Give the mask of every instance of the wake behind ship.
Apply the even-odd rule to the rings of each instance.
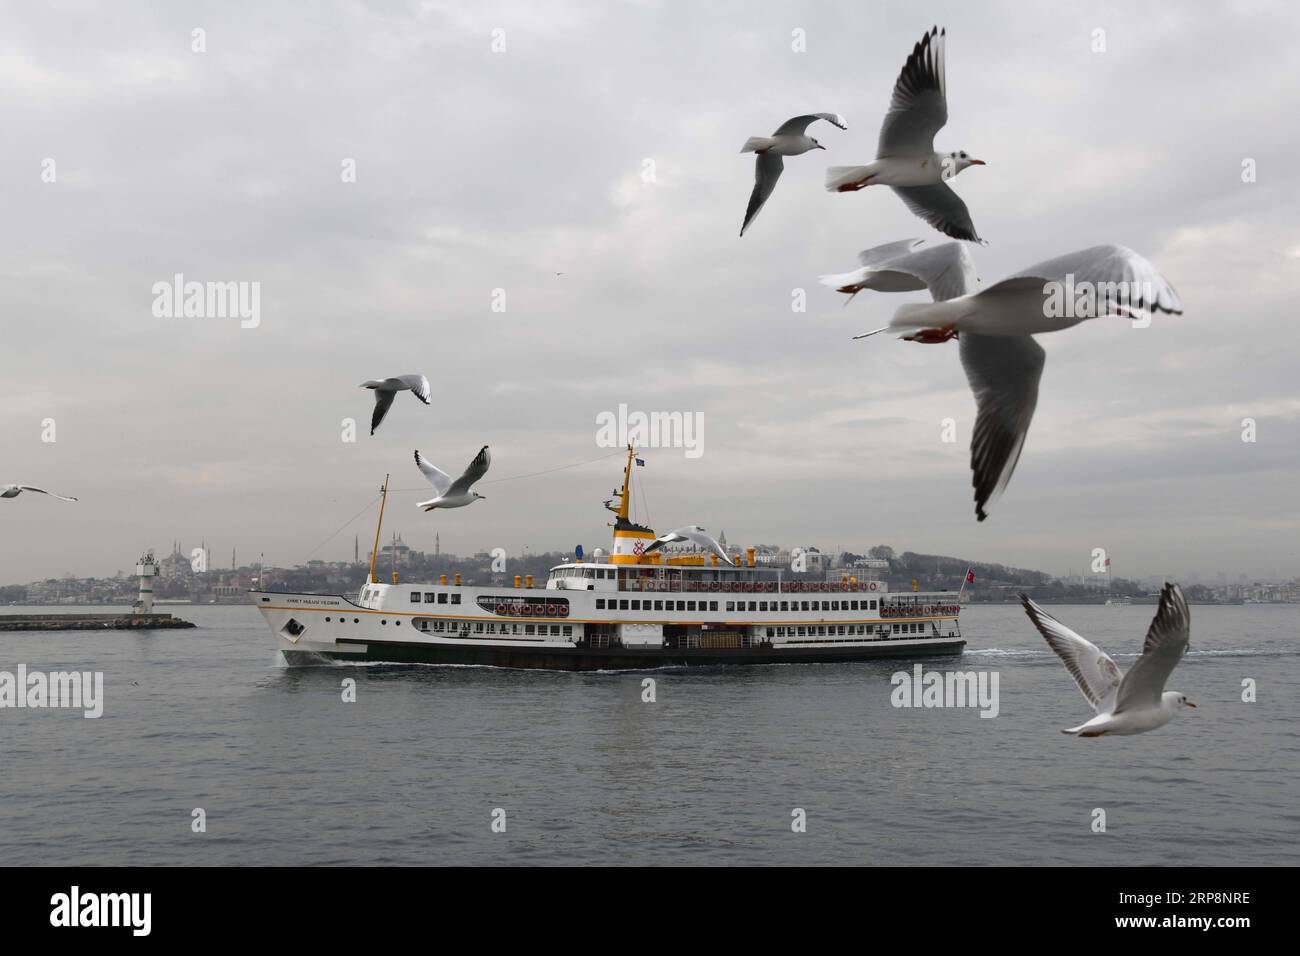
[[[554,566],[542,588],[516,577],[513,587],[468,585],[442,578],[437,584],[383,584],[372,573],[355,600],[339,595],[253,591],[252,595],[288,664],[334,661],[487,665],[572,670],[607,670],[710,665],[840,662],[956,654],[965,646],[958,626],[959,598],[951,592],[888,592],[887,583],[844,575],[824,581],[789,580],[782,569],[756,566],[752,549],[729,565],[715,554],[668,555],[647,549],[657,534],[628,518],[633,452],[630,448],[618,506],[606,505],[616,515],[611,553]]]

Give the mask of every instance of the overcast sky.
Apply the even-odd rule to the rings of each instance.
[[[596,458],[596,415],[619,407],[704,414],[703,455],[648,448],[642,517],[661,530],[696,522],[731,541],[939,552],[1063,573],[1084,568],[1094,547],[1106,547],[1118,574],[1300,575],[1300,394],[1296,387],[1300,236],[1296,184],[1300,9],[1289,3],[553,3],[170,3],[158,2],[9,4],[0,9],[2,380],[0,478],[81,497],[75,505],[32,494],[0,502],[0,583],[129,569],[142,548],[207,542],[217,566],[265,552],[268,564],[351,558],[354,533],[373,533],[372,513],[317,547],[371,499],[388,471],[396,488],[386,524],[415,548],[461,552],[605,546],[603,499],[619,481],[618,458],[541,477],[481,486],[487,500],[456,511],[417,512],[414,502],[428,496],[411,450],[458,474],[482,444],[492,445],[494,479]],[[1062,252],[1104,242],[1126,243],[1150,258],[1179,291],[1187,312],[1138,329],[1111,319],[1040,337],[1048,356],[1036,418],[1018,472],[984,524],[974,520],[967,450],[974,409],[954,344],[926,347],[884,338],[848,340],[925,294],[841,296],[817,283],[818,274],[851,270],[858,249],[912,236],[944,241],[884,189],[834,196],[821,189],[826,165],[869,162],[893,82],[910,48],[933,22],[947,26],[949,122],[935,143],[986,159],[955,182],[988,246],[973,250],[985,282]],[[754,171],[741,143],[809,110],[842,112],[850,129],[810,129],[829,150],[790,159],[778,189],[744,239],[737,237]],[[261,282],[260,326],[242,329],[237,318],[155,318],[153,285],[178,273],[197,281]],[[375,438],[363,379],[423,371],[436,393],[432,408],[402,394]],[[956,418],[959,442],[941,442],[943,418]],[[1241,441],[1243,418],[1256,419],[1258,441]],[[807,312],[791,311],[793,289],[806,289]],[[347,417],[358,421],[357,442],[341,440]],[[506,312],[491,311],[494,289],[505,289]],[[205,30],[206,52],[192,52],[194,28]]]

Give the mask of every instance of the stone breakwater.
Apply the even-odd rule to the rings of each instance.
[[[119,612],[104,614],[46,614],[0,615],[0,631],[97,630],[137,630],[191,628],[196,626],[191,622],[176,618],[167,613],[153,613],[147,614]]]

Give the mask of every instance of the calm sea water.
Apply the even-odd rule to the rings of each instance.
[[[1090,713],[1073,683],[1017,607],[977,607],[962,614],[967,654],[926,667],[993,670],[1000,675],[1000,716],[981,720],[976,710],[894,709],[889,676],[911,662],[778,666],[656,673],[657,703],[641,702],[643,674],[564,674],[436,666],[283,666],[252,607],[176,607],[198,629],[155,633],[0,633],[0,669],[91,669],[105,672],[105,716],[93,721],[71,711],[0,710],[0,859],[7,865],[48,864],[962,864],[1300,864],[1300,719],[1300,606],[1193,607],[1192,649],[1170,683],[1201,705],[1147,736],[1080,740],[1057,733]],[[1129,666],[1154,607],[1056,607],[1053,612]],[[1245,677],[1258,683],[1258,703],[1240,701]],[[357,702],[340,699],[344,677],[357,679]],[[806,810],[807,833],[791,832],[791,811]],[[1092,810],[1107,813],[1107,833],[1091,833]],[[191,832],[191,811],[206,811],[207,833]],[[506,833],[491,832],[493,809],[505,809]]]

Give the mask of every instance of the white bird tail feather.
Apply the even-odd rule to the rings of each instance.
[[[907,303],[899,306],[889,324],[890,329],[912,329],[941,327],[944,323],[938,317],[951,311],[944,307],[948,303]]]
[[[858,182],[873,174],[876,170],[876,164],[864,166],[833,166],[827,168],[825,187],[827,191],[836,191],[842,186]]]
[[[837,289],[837,290],[860,282],[862,278],[861,274],[863,270],[859,270],[849,273],[835,274],[831,274],[819,276],[819,280],[821,284]]]
[[[774,140],[769,137],[756,136],[748,138],[741,150],[742,153],[747,152],[757,152],[769,148],[774,144]]]

